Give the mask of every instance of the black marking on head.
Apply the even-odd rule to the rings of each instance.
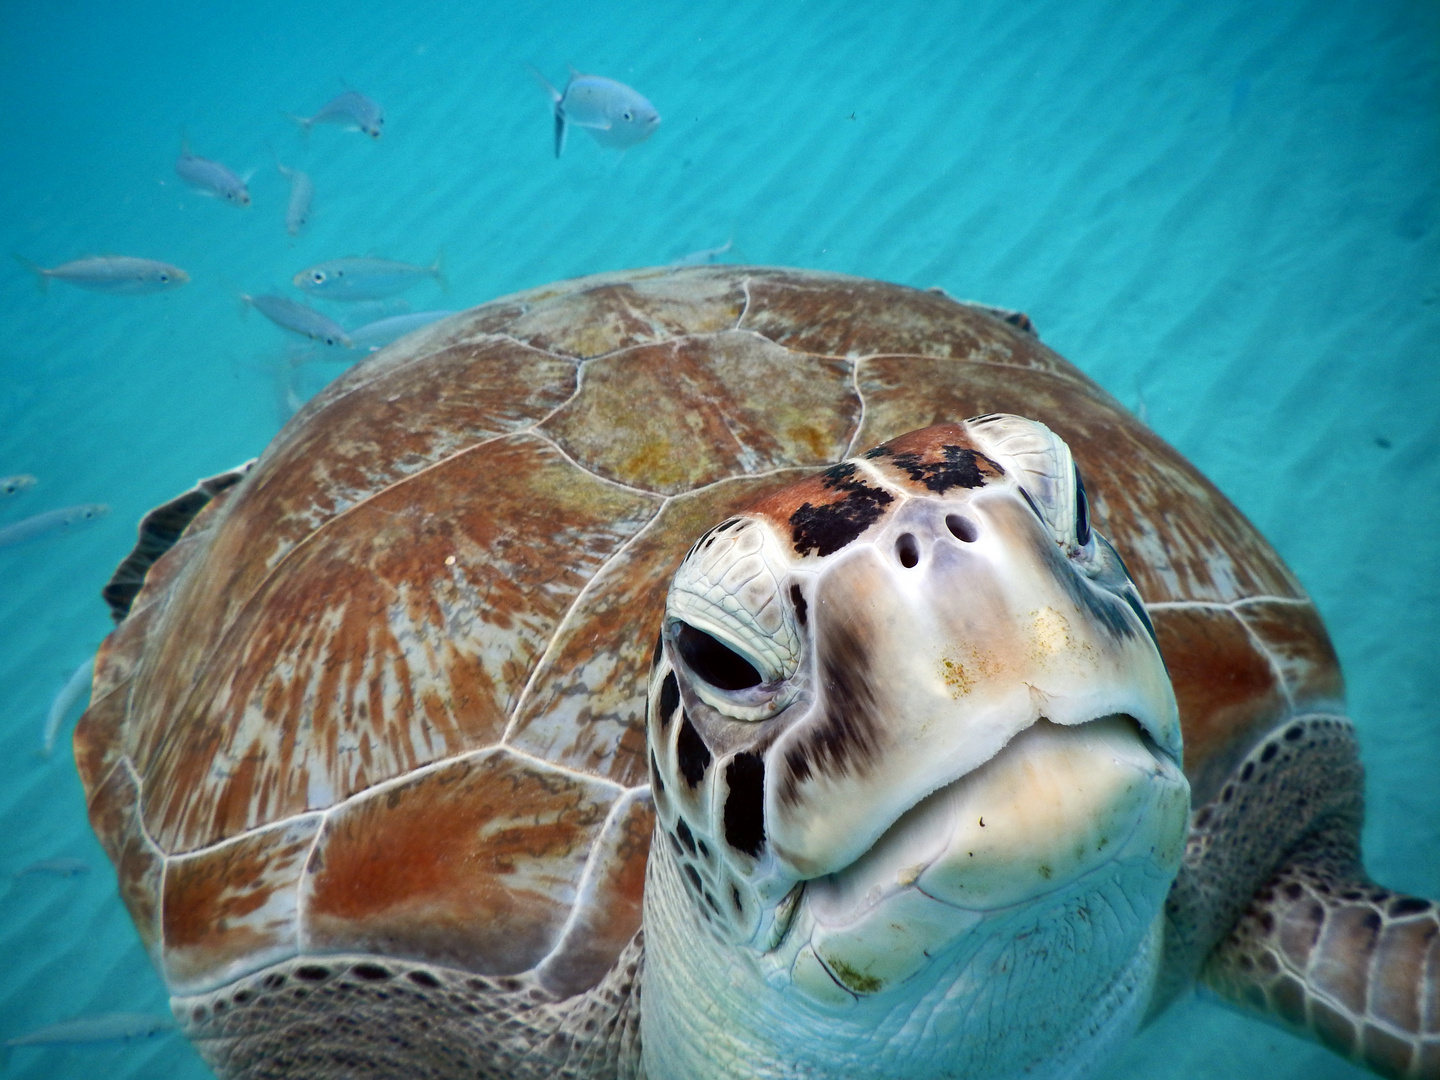
[[[662,683],[659,704],[659,723],[662,731],[666,729],[680,702],[680,697],[676,675],[673,670],[666,675]]]
[[[835,775],[862,770],[881,751],[881,725],[878,718],[876,696],[870,675],[869,655],[850,626],[840,618],[823,625],[819,648],[825,710],[785,754],[786,776],[779,793],[782,801],[791,805],[799,801],[799,785],[817,771]]]
[[[1133,589],[1127,588],[1122,590],[1120,595],[1135,614],[1146,630],[1157,650],[1159,650],[1158,639],[1152,622],[1144,606],[1137,593]]]
[[[946,444],[942,449],[944,460],[940,462],[923,462],[919,454],[911,453],[894,456],[894,464],[905,471],[913,482],[922,483],[928,490],[939,494],[955,487],[971,489],[983,486],[987,483],[978,463],[983,462],[1001,476],[1005,472],[997,463],[975,450]]]
[[[727,531],[731,528],[740,523],[741,518],[730,518],[715,527],[713,531],[719,533]]]
[[[683,720],[677,739],[677,757],[680,770],[690,788],[696,787],[704,777],[712,762],[711,752],[686,715]]]
[[[765,766],[762,758],[755,754],[742,752],[735,755],[726,768],[727,795],[724,808],[724,827],[726,840],[734,849],[757,858],[765,843],[764,794]]]
[[[798,623],[802,626],[807,624],[808,616],[807,611],[808,605],[798,584],[792,584],[790,588],[790,595]]]
[[[678,820],[676,828],[676,833],[681,844],[693,855],[697,853],[695,840],[692,833],[683,818]]]
[[[1036,517],[1039,520],[1045,525],[1048,533],[1049,525],[1028,491],[1023,487],[1019,487],[1020,492],[1025,501]]]
[[[1077,543],[1081,548],[1088,544],[1091,536],[1091,532],[1088,499],[1082,478],[1077,465],[1073,465],[1076,494],[1076,527]]]
[[[737,885],[731,884],[731,897],[733,905],[737,915],[742,918],[745,916],[745,908],[741,894]]]
[[[698,873],[692,864],[684,863],[684,873],[697,894],[703,893],[703,883]]]
[[[663,795],[665,791],[665,786],[659,769],[658,762],[652,749],[650,757],[651,780],[658,794]]]
[[[839,501],[818,507],[807,501],[790,516],[794,550],[803,556],[813,549],[816,554],[823,557],[841,549],[854,540],[879,518],[894,498],[891,493],[855,477],[857,468],[853,462],[843,462],[826,470],[822,475],[824,487],[846,493]]]
[[[882,445],[875,447],[864,453],[863,457],[868,460],[873,460],[883,456],[888,456],[891,452],[887,446]]]
[[[652,655],[652,668],[660,663],[663,655],[663,632],[657,636],[656,643]]]

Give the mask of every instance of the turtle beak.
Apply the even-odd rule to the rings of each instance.
[[[1096,780],[1123,817],[1144,811],[1122,791],[1132,780],[1163,773],[1167,792],[1185,781],[1178,768],[1181,746],[1176,702],[1162,661],[1144,622],[1123,596],[1089,578],[1071,563],[1013,489],[993,487],[956,499],[911,499],[869,543],[857,543],[823,568],[815,585],[812,696],[804,718],[788,726],[769,755],[775,772],[765,795],[772,850],[784,871],[803,881],[832,874],[853,864],[917,804],[982,769],[1022,734],[1044,720],[1046,767],[1021,776],[997,765],[988,771],[1006,779],[970,783],[976,805],[1012,805],[1052,789],[1043,777],[1081,776],[1067,765],[1067,745],[1075,761],[1123,760],[1113,782]],[[1042,840],[1055,821],[1038,811],[1001,848]],[[1064,731],[1107,718],[1104,733],[1066,740]],[[971,523],[962,540],[945,523],[959,512]],[[1076,803],[1057,816],[1100,812]]]

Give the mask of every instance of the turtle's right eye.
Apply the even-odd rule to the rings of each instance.
[[[737,652],[711,635],[684,622],[676,622],[674,638],[676,648],[687,668],[698,678],[720,690],[731,691],[743,690],[760,685],[763,680],[755,666]]]

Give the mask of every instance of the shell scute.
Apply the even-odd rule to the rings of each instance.
[[[517,294],[514,298],[524,310],[513,318],[485,318],[486,306],[477,325],[489,332],[502,333],[549,353],[586,359],[687,334],[711,333],[734,327],[745,307],[746,292],[735,274],[720,270],[682,275],[667,275],[664,270],[606,274]]]
[[[532,689],[520,706],[506,742],[541,758],[633,786],[646,783],[644,716],[645,688],[669,580],[694,538],[711,525],[765,493],[794,481],[804,471],[799,469],[724,481],[667,501],[658,515],[595,576],[557,633],[532,682]]]
[[[587,363],[578,394],[541,426],[584,466],[626,484],[671,495],[732,476],[800,464],[824,464],[843,456],[859,418],[860,404],[851,384],[850,365],[837,360],[795,354],[753,334],[729,331],[627,349]],[[636,409],[636,387],[662,384],[667,390]]]
[[[193,601],[175,607],[156,661],[171,670],[194,670],[194,680],[160,680],[139,687],[131,712],[173,718],[145,732],[135,752],[142,777],[164,777],[145,806],[147,824],[167,851],[188,851],[288,816],[320,808],[418,766],[498,742],[521,689],[568,607],[612,550],[652,518],[660,500],[613,486],[577,468],[545,441],[522,433],[453,457],[384,490],[312,534],[247,601],[226,630],[234,649],[231,663],[188,665],[184,640],[204,635],[214,612]]]
[[[221,847],[169,861],[163,882],[163,970],[169,985],[178,993],[198,993],[260,966],[295,956],[298,945],[297,904],[301,874],[321,823],[319,813],[288,820],[273,828],[255,831]]]
[[[328,816],[302,887],[305,948],[319,952],[366,952],[407,957],[486,974],[514,974],[534,968],[556,945],[575,899],[576,883],[621,789],[606,781],[562,770],[501,749],[445,763],[349,802]]]
[[[1263,647],[1280,676],[1286,693],[1299,711],[1309,708],[1331,709],[1342,712],[1345,689],[1338,658],[1317,610],[1311,604],[1261,599],[1255,599],[1236,606],[1236,612],[1241,620]]]
[[[573,916],[555,947],[535,971],[542,986],[563,998],[597,985],[641,926],[643,893],[650,841],[656,816],[647,789],[632,789],[616,804],[602,834],[598,838],[577,895]]]
[[[750,304],[740,325],[793,350],[831,356],[856,357],[887,353],[955,359],[1064,373],[1070,365],[1031,336],[1002,321],[991,309],[960,302],[940,292],[924,291],[840,275],[774,270],[751,271],[748,282]]]
[[[1260,737],[1272,729],[1287,707],[1284,691],[1274,668],[1234,612],[1222,606],[1153,607],[1150,612],[1160,648],[1172,681],[1183,724],[1186,772],[1191,781],[1194,806],[1208,802],[1217,787]]]
[[[88,808],[91,825],[116,870],[118,890],[146,950],[158,968],[162,962],[162,944],[160,924],[161,884],[163,879],[164,857],[145,834],[140,822],[138,786],[129,768],[123,762],[112,769],[97,786],[87,789],[90,795]]]

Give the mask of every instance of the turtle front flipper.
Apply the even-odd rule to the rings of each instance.
[[[1214,950],[1202,969],[1202,980],[1231,1003],[1260,1012],[1314,1038],[1336,1052],[1383,1075],[1408,1078],[1440,1078],[1440,904],[1382,889],[1366,879],[1351,829],[1332,829],[1313,837],[1256,894],[1230,934]]]

